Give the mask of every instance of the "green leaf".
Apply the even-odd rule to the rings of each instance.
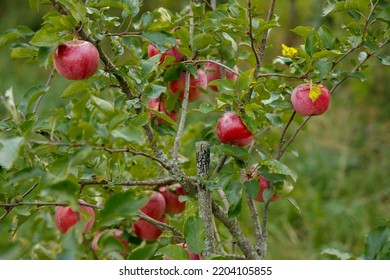
[[[183,68],[182,64],[175,63],[171,65],[170,66],[166,71],[164,74],[164,80],[165,82],[174,81],[179,79],[181,74],[183,70]]]
[[[50,87],[48,86],[35,86],[30,89],[27,92],[23,97],[23,100],[21,104],[21,107],[24,108],[24,109],[26,113],[30,111],[32,105],[37,101],[40,96],[44,94],[48,91]]]
[[[25,38],[26,36],[30,36],[34,34],[34,31],[29,28],[30,27],[20,25],[15,28],[10,29],[1,34],[0,39],[0,48],[9,43],[16,40],[21,38]]]
[[[326,254],[335,257],[337,259],[344,260],[348,260],[353,259],[353,256],[349,253],[340,251],[340,250],[333,248],[326,248],[320,253],[322,254]]]
[[[37,10],[39,10],[40,0],[29,0],[30,8],[33,10],[39,11]]]
[[[296,181],[298,177],[297,173],[279,161],[274,159],[262,163],[264,164],[262,165],[266,165],[269,167],[270,171],[270,173],[274,173],[279,174],[290,176],[294,181]]]
[[[221,79],[217,79],[213,81],[208,84],[210,86],[217,86],[219,92],[229,94],[233,94],[235,91],[235,84],[232,80],[225,78]]]
[[[377,56],[380,61],[383,65],[389,66],[390,64],[390,56],[386,55],[379,55]]]
[[[300,36],[304,38],[308,37],[308,36],[313,30],[313,28],[308,26],[298,26],[292,29],[291,30],[291,31]]]
[[[205,235],[205,224],[203,220],[197,217],[193,216],[192,216],[187,219],[186,220],[184,224],[184,234],[188,247],[192,252],[196,254],[200,254],[204,251]]]
[[[36,48],[30,47],[16,47],[12,49],[11,54],[11,58],[13,59],[17,59],[32,58],[36,57],[38,53],[38,51]]]
[[[216,110],[215,105],[211,103],[204,103],[200,104],[200,105],[198,109],[193,109],[193,111],[197,111],[203,113],[203,114],[207,114],[215,110]]]
[[[145,133],[143,129],[132,125],[128,125],[128,126],[116,129],[112,131],[111,130],[111,135],[115,138],[119,138],[129,142],[132,142],[137,144],[142,145],[145,143]]]
[[[63,201],[69,201],[74,204],[76,201],[77,194],[80,189],[80,186],[75,182],[71,180],[67,179],[60,181],[46,187],[43,192],[44,195],[52,195]]]
[[[238,77],[236,85],[237,89],[241,91],[247,91],[250,87],[250,85],[254,82],[253,71],[254,70],[248,70],[243,73]]]
[[[149,108],[149,110],[155,114],[158,118],[160,118],[164,120],[170,124],[174,126],[176,125],[176,122],[171,118],[163,112],[157,111],[153,109]]]
[[[380,226],[370,231],[367,236],[365,245],[364,252],[365,259],[371,260],[375,260],[382,259],[382,253],[386,254],[390,252],[382,252],[382,250],[386,247],[384,246],[390,242],[390,229],[384,226]]]
[[[265,113],[265,117],[272,126],[280,128],[283,127],[283,123],[281,118],[280,115],[276,114],[267,113],[266,115]]]
[[[314,31],[311,31],[306,38],[305,49],[305,50],[309,56],[314,56],[312,55],[316,52],[317,44],[317,39],[316,35]]]
[[[319,77],[321,80],[326,78],[332,69],[333,63],[327,59],[321,59],[317,61],[316,61],[314,65],[314,69],[319,73]]]
[[[192,43],[192,48],[195,50],[201,50],[206,48],[211,45],[213,45],[216,43],[213,35],[212,34],[202,33],[195,36],[194,37]]]
[[[229,173],[230,174],[224,173],[216,173],[210,178],[209,179],[206,183],[207,188],[211,190],[219,189],[223,189],[229,184],[231,180],[233,175]]]
[[[274,195],[275,194],[275,190],[270,188],[267,188],[263,191],[262,196],[262,197],[264,201],[265,202],[269,201]]]
[[[115,109],[113,105],[109,102],[103,99],[97,97],[93,95],[90,96],[91,104],[93,105],[107,117],[110,118],[115,114]]]
[[[107,221],[120,217],[123,218],[134,216],[141,207],[147,202],[148,198],[147,196],[139,197],[134,190],[127,190],[129,191],[115,193],[110,196],[107,200],[101,212],[101,218]]]
[[[357,48],[362,42],[362,36],[360,35],[358,36],[351,36],[347,38],[347,39],[350,44],[352,48]]]
[[[53,28],[43,26],[40,30],[38,30],[32,38],[30,42],[32,45],[40,47],[48,47],[57,45],[60,39],[60,36],[55,32],[53,32]]]
[[[321,39],[324,44],[325,48],[329,50],[334,49],[336,40],[336,37],[334,36],[334,32],[327,27],[326,25],[322,25],[318,30],[318,33]]]
[[[157,46],[160,51],[163,52],[176,45],[176,41],[174,37],[170,34],[166,32],[162,31],[160,32],[148,30],[149,31],[144,31],[141,36],[144,39],[151,42],[153,45]]]
[[[228,145],[223,144],[220,148],[222,153],[227,154],[225,155],[231,156],[235,158],[237,158],[241,160],[246,161],[249,159],[249,155],[247,149],[243,148],[243,147]]]
[[[159,249],[156,253],[156,255],[163,255],[165,259],[178,260],[189,260],[189,256],[185,249],[182,246],[178,245],[172,245],[172,244]]]
[[[242,205],[242,187],[243,187],[241,183],[236,181],[232,181],[226,186],[225,191],[226,197],[228,201],[230,206],[228,211],[228,215],[229,217],[233,217],[238,216],[241,211]]]
[[[23,146],[24,142],[24,138],[22,137],[13,137],[9,138],[0,138],[0,163],[4,168],[8,170],[11,169],[18,156],[20,148]]]
[[[155,242],[154,243],[148,244],[142,247],[139,247],[131,251],[131,253],[128,258],[128,260],[148,260],[153,259],[154,255],[155,257],[156,252],[159,248],[159,243]]]
[[[63,92],[63,93],[61,96],[61,98],[65,98],[73,96],[79,94],[85,94],[89,92],[90,85],[86,82],[84,81],[75,81],[68,85]]]
[[[291,203],[298,212],[300,214],[302,213],[300,208],[297,202],[292,197],[288,196],[287,196],[288,201]]]
[[[345,77],[345,76],[358,79],[363,82],[367,80],[366,79],[365,75],[360,72],[352,71],[354,72],[345,72],[341,73],[340,77]]]
[[[258,180],[254,179],[252,180],[243,182],[245,183],[243,184],[246,192],[250,198],[255,198],[257,195],[259,191],[260,187]]]
[[[142,62],[141,71],[141,77],[145,80],[154,72],[156,71],[158,66],[160,62],[160,56],[158,55],[152,57],[147,60],[143,60]]]
[[[37,167],[27,167],[17,172],[11,177],[9,182],[12,184],[22,181],[27,181],[33,178],[39,177],[43,175],[45,173],[44,172],[41,168]]]
[[[161,94],[166,92],[167,88],[164,86],[152,84],[148,84],[145,88],[144,92],[147,97],[150,98],[155,98],[160,97]]]

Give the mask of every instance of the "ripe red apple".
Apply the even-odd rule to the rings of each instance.
[[[97,71],[99,64],[99,54],[97,49],[91,42],[75,39],[61,44],[56,48],[54,52],[53,59],[54,65],[58,73],[65,78],[72,80],[80,80],[85,79],[93,75]]]
[[[175,57],[175,62],[179,62],[183,60],[184,56],[183,55],[176,47],[172,47],[163,53],[160,58],[160,63],[161,65],[164,61],[166,56],[171,56]],[[150,44],[149,44],[147,49],[149,58],[154,56],[160,53],[160,52],[154,45]],[[180,40],[176,40],[176,44],[177,46],[180,45]]]
[[[143,213],[155,219],[159,219],[163,216],[165,212],[166,204],[164,197],[161,193],[157,192],[153,192],[147,203],[139,210],[143,212]]]
[[[101,231],[94,236],[92,243],[92,249],[96,251],[100,250],[98,243],[101,236],[105,233],[109,231],[111,231],[113,237],[119,240],[123,246],[124,249],[127,250],[129,245],[129,241],[126,239],[122,239],[122,237],[123,231],[119,229],[115,229],[109,230],[111,229],[106,229],[102,231]]]
[[[222,75],[221,66],[217,64],[210,62],[208,63],[207,63],[205,67],[205,71],[207,78],[208,83],[209,83],[215,80],[223,78]],[[236,76],[233,72],[227,71],[225,73],[226,78],[232,80],[232,81],[236,81],[237,79],[237,74]],[[208,86],[214,91],[218,91],[218,90],[217,86]],[[236,66],[234,66],[233,70],[238,71],[238,67]]]
[[[226,112],[217,120],[217,136],[221,143],[240,146],[245,146],[249,144],[253,140],[254,136],[247,128],[240,118],[236,113],[232,112]]]
[[[150,223],[144,220],[137,220],[133,225],[134,231],[135,233],[138,237],[148,241],[153,241],[157,240],[162,233],[162,231],[161,230]],[[166,220],[165,216],[160,217],[162,218],[156,219],[157,220],[164,223],[166,222]]]
[[[159,188],[159,192],[164,196],[166,203],[165,213],[172,214],[178,214],[184,211],[186,202],[185,201],[181,202],[179,201],[179,197],[182,196],[186,195],[186,194],[182,185],[180,184],[174,184],[174,185],[162,187]]]
[[[260,175],[260,174],[256,172],[250,176],[252,177],[250,178],[254,178],[258,180],[259,186],[260,187],[258,192],[255,198],[256,201],[260,202],[264,202],[263,195],[264,191],[269,187],[269,181]],[[270,202],[272,202],[280,198],[281,197],[277,194],[275,194],[270,198]],[[256,165],[254,165],[250,167],[250,171],[251,173],[255,171]]]
[[[307,116],[320,115],[324,113],[328,108],[330,103],[331,97],[330,93],[327,87],[321,84],[318,85],[302,84],[296,87],[293,91],[291,95],[291,102],[293,107],[297,113],[303,116]]]
[[[82,219],[82,214],[78,211],[73,211],[73,209],[69,206],[59,206],[56,208],[55,217],[55,222],[57,227],[61,233],[66,233],[68,230]],[[89,231],[93,225],[94,224],[95,216],[94,209],[91,207],[81,205],[80,208],[82,211],[88,213],[90,216],[90,218],[86,224],[83,232],[85,233]],[[83,202],[85,201],[79,200],[79,202]]]
[[[165,105],[165,101],[164,101],[159,98],[152,98],[148,101],[147,106],[147,107],[155,110],[164,113],[172,119],[172,120],[177,121],[179,113],[175,111],[168,112]],[[164,121],[164,122],[169,123],[167,122],[161,118],[158,118],[157,122],[159,124]],[[152,112],[150,112],[150,116],[153,117],[155,114]]]
[[[191,75],[190,77],[189,100],[190,101],[194,101],[198,99],[202,94],[202,92],[198,89],[201,88],[206,89],[207,85],[207,77],[205,73],[200,67],[197,71],[198,76],[196,78]],[[184,97],[185,87],[185,81],[186,73],[183,71],[180,76],[178,80],[168,82],[168,86],[170,90],[173,94],[175,94],[180,93],[179,98],[181,101]]]

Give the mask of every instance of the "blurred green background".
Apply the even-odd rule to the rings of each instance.
[[[292,195],[299,205],[302,213],[298,213],[287,200],[279,200],[270,206],[268,259],[326,259],[330,257],[320,253],[327,248],[333,248],[360,256],[363,251],[365,237],[369,230],[379,225],[389,224],[390,212],[390,95],[388,88],[390,77],[389,70],[374,58],[370,62],[370,67],[364,72],[368,81],[350,80],[339,87],[332,97],[331,109],[323,116],[313,118],[305,129],[298,136],[293,145],[299,157],[289,154],[283,159],[287,165],[296,170],[299,176]],[[272,48],[267,49],[266,62],[280,54],[280,43],[296,46],[303,42],[288,29],[298,25],[307,25],[318,26],[324,23],[328,24],[336,34],[344,34],[341,27],[342,15],[336,15],[330,18],[321,18],[321,10],[324,1],[310,0],[292,0],[288,1],[277,1],[276,12],[280,17],[281,27],[271,32]],[[12,86],[18,101],[33,85],[44,85],[51,71],[25,63],[21,60],[11,60],[9,46],[0,50],[0,92],[3,93]],[[44,6],[39,12],[30,10],[28,1],[1,0],[0,9],[0,33],[19,25],[26,25],[35,30],[39,28],[42,16],[46,11]],[[58,95],[68,82],[55,76],[52,82],[52,86],[44,100],[45,106],[41,106],[42,114],[49,114],[51,109],[62,105]],[[154,1],[145,1],[143,9],[148,10],[155,9],[161,6],[171,10],[180,9],[187,1]],[[268,1],[253,1],[257,12],[266,16]],[[3,109],[0,104],[0,117]],[[370,1],[360,0],[364,4]]]

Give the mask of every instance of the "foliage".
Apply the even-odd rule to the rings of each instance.
[[[299,203],[290,194],[299,174],[294,167],[281,161],[282,156],[295,153],[290,146],[301,129],[311,118],[302,119],[293,112],[289,100],[290,93],[298,83],[325,83],[333,94],[347,78],[355,78],[357,83],[367,80],[363,71],[371,57],[377,59],[384,65],[389,65],[389,58],[383,51],[389,41],[389,4],[379,1],[361,4],[355,1],[327,1],[323,8],[323,16],[329,18],[340,13],[345,15],[342,32],[336,33],[325,23],[317,27],[298,25],[290,30],[302,39],[302,45],[274,46],[281,50],[278,56],[266,59],[268,34],[272,38],[274,31],[284,28],[271,7],[266,19],[251,2],[231,1],[212,9],[203,1],[190,1],[181,11],[174,13],[162,7],[149,11],[142,11],[142,1],[88,1],[88,5],[74,0],[42,1],[29,1],[33,11],[49,8],[38,31],[26,26],[18,26],[3,32],[0,38],[0,47],[11,46],[10,56],[46,69],[48,79],[32,86],[19,102],[15,101],[13,90],[9,89],[1,96],[2,106],[0,132],[0,200],[2,204],[0,235],[1,258],[61,259],[100,258],[159,259],[167,252],[179,258],[187,257],[169,246],[177,239],[184,239],[194,253],[204,252],[207,226],[199,217],[198,204],[194,189],[203,184],[213,192],[213,201],[222,211],[213,209],[221,239],[207,258],[235,258],[231,244],[237,241],[241,253],[247,258],[265,258],[267,225],[274,222],[267,217],[270,203],[265,203],[261,225],[256,208],[251,207],[257,189],[255,184],[242,181],[254,163],[262,175],[273,183],[269,193],[264,193],[269,199],[275,192],[283,195],[299,210]],[[166,230],[157,242],[144,242],[135,236],[131,224],[140,217],[136,211],[145,203],[148,190],[157,188],[165,180],[182,183],[188,194],[185,213],[168,217],[168,223],[180,231]],[[72,39],[75,33],[82,39],[93,42],[101,51],[101,69],[88,80],[70,82],[59,92],[50,92],[53,81],[52,53],[58,44]],[[237,64],[240,69],[236,83],[224,77],[213,82],[219,92],[206,91],[200,100],[187,105],[169,92],[167,82],[177,79],[183,69],[195,75],[196,69],[211,60],[221,64],[227,72]],[[53,225],[54,205],[66,203],[76,207],[79,197],[96,207],[97,220],[92,232],[82,235],[83,225],[77,225],[66,234],[59,234]],[[245,148],[220,144],[214,133],[216,120],[227,109],[236,111],[255,136],[255,141]],[[89,246],[94,234],[106,228],[121,228],[130,243],[129,253],[121,254],[122,248],[109,242],[103,243],[107,248],[94,253]],[[388,232],[379,229],[369,234],[364,256],[371,259],[388,256]],[[163,114],[153,112],[172,125],[150,118],[146,103],[154,97],[165,97],[168,110],[186,112],[185,121],[174,121]],[[211,178],[197,178],[195,142],[207,140],[211,146]],[[148,58],[147,45],[151,42],[163,52],[175,45],[176,39],[180,40],[179,50],[188,58],[175,64],[169,59],[160,65],[160,55]],[[49,92],[64,100],[64,107],[48,109],[43,106]],[[233,226],[252,214],[253,232],[241,241],[237,238],[249,232],[244,222],[238,227]],[[175,152],[175,140],[179,140],[179,150]],[[296,128],[290,135],[286,133],[289,128]]]

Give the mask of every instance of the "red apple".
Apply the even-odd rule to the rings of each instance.
[[[173,185],[164,187],[160,187],[159,192],[164,196],[166,203],[165,213],[172,214],[178,214],[184,211],[186,202],[185,201],[181,202],[179,201],[179,197],[182,196],[186,195],[186,194],[182,185],[180,184],[175,184]]]
[[[69,206],[59,206],[56,208],[55,217],[55,222],[57,227],[61,233],[66,233],[68,230],[82,219],[82,214],[78,211],[73,211],[73,209]],[[80,208],[82,211],[88,213],[90,216],[90,218],[86,224],[83,233],[87,232],[90,230],[94,223],[95,217],[94,209],[91,207],[81,205]],[[85,201],[79,200],[79,202],[83,202]]]
[[[161,65],[164,61],[166,56],[171,56],[175,57],[175,62],[179,62],[183,60],[184,56],[183,55],[176,47],[173,47],[169,49],[162,54],[160,59],[160,63]],[[148,56],[149,58],[154,56],[160,53],[159,51],[154,45],[150,44],[148,46]],[[176,40],[176,45],[180,45],[180,40]]]
[[[222,75],[221,66],[217,64],[210,62],[208,63],[207,63],[205,67],[205,71],[207,78],[208,83],[209,83],[215,80],[223,78]],[[236,76],[233,72],[227,71],[225,71],[225,75],[227,79],[229,79],[233,81],[237,81],[237,74]],[[208,86],[214,91],[218,91],[218,90],[217,86]],[[233,70],[238,71],[238,67],[234,66]]]
[[[226,112],[217,120],[217,136],[221,143],[240,146],[245,146],[249,144],[253,140],[254,136],[247,128],[240,118],[236,113],[232,112]]]
[[[113,232],[112,233],[112,237],[113,237],[119,240],[123,246],[123,247],[126,251],[127,248],[128,250],[129,242],[127,239],[123,239],[121,238],[123,233],[123,231],[119,229],[115,229],[109,230],[111,229],[106,229],[102,231],[101,231],[94,236],[92,243],[92,249],[96,251],[100,250],[98,243],[101,236],[105,233],[109,231]]]
[[[166,203],[164,197],[161,193],[157,192],[153,192],[147,203],[139,210],[143,212],[143,213],[151,217],[152,218],[157,219],[161,218],[164,214],[165,213]]]
[[[264,202],[263,195],[264,191],[269,187],[269,181],[260,175],[260,174],[256,172],[250,177],[258,179],[259,187],[260,187],[258,192],[255,198],[256,201],[260,202]],[[280,198],[280,196],[276,194],[275,194],[270,198],[270,202],[272,202]],[[254,172],[256,165],[254,165],[250,167],[250,172]]]
[[[157,240],[162,233],[162,231],[161,230],[150,223],[144,220],[137,220],[133,225],[134,231],[135,233],[138,237],[148,241],[153,241]],[[166,220],[165,216],[160,217],[162,218],[156,219],[157,220],[164,223],[166,222]]]
[[[291,95],[291,102],[295,111],[299,114],[303,116],[307,116],[320,115],[324,113],[328,108],[330,103],[331,97],[330,93],[327,87],[321,84],[318,85],[302,84],[296,87],[293,91]]]
[[[152,98],[148,101],[147,106],[147,107],[155,110],[164,113],[172,119],[172,120],[177,121],[179,113],[175,111],[168,112],[165,105],[165,102],[159,98]],[[166,121],[161,118],[158,118],[158,124],[159,124],[164,121],[164,122],[168,123]],[[152,112],[150,112],[150,116],[153,117],[155,114]]]
[[[190,80],[189,97],[189,101],[194,101],[198,99],[202,94],[202,92],[198,89],[201,88],[206,89],[207,85],[207,77],[203,70],[199,68],[197,71],[198,76],[196,78],[191,75]],[[186,73],[183,71],[180,76],[178,80],[168,82],[168,86],[170,90],[173,94],[175,94],[179,93],[179,98],[181,101],[184,97],[185,87],[185,81]]]
[[[90,42],[76,39],[61,44],[56,48],[54,52],[53,59],[54,65],[58,73],[65,78],[71,80],[80,80],[85,79],[93,75],[97,71],[99,64],[99,53],[96,47]]]

